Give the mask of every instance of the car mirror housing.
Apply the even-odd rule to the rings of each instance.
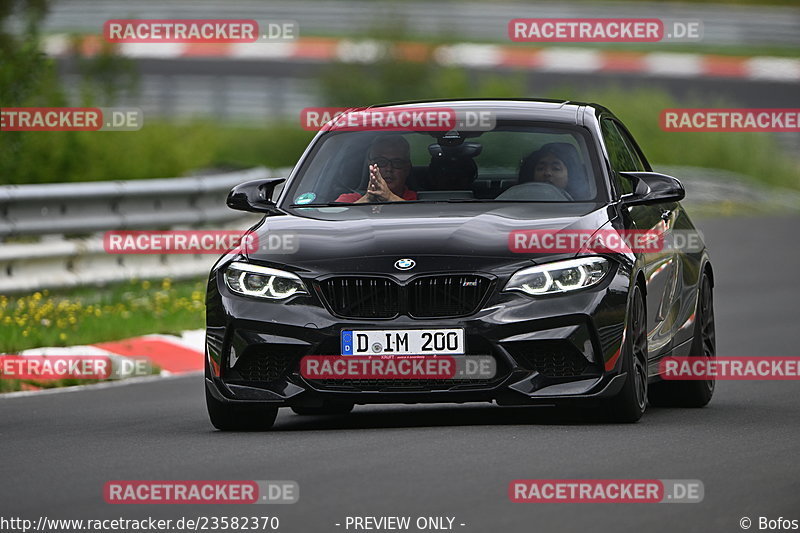
[[[628,206],[641,205],[647,205],[681,201],[685,196],[685,189],[679,180],[671,176],[653,172],[620,172],[621,176],[631,179],[634,184],[634,192],[629,194],[623,195],[620,199],[623,204]]]
[[[286,181],[286,178],[271,178],[248,181],[238,185],[233,188],[228,195],[226,203],[229,208],[237,210],[260,213],[275,213],[279,212],[274,201],[272,199],[272,195],[276,187]]]

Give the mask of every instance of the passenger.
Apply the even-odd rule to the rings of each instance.
[[[363,196],[357,193],[346,193],[339,196],[334,202],[359,203],[388,202],[410,200],[417,200],[417,193],[408,189],[406,183],[411,171],[410,148],[406,139],[399,135],[388,135],[379,137],[373,141],[368,155],[369,165],[369,179],[366,192]]]
[[[588,186],[585,174],[576,148],[569,143],[549,143],[525,158],[520,169],[519,182],[523,183],[532,181],[549,183],[565,191],[574,199],[587,199],[588,193]]]

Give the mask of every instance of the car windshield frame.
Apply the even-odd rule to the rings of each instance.
[[[478,198],[469,199],[463,198],[408,200],[389,202],[365,202],[361,203],[345,202],[313,202],[298,204],[290,199],[295,198],[306,174],[322,146],[334,136],[370,133],[375,134],[381,130],[371,130],[367,132],[332,130],[320,132],[311,142],[278,199],[278,208],[286,212],[307,213],[309,209],[315,209],[332,207],[345,208],[368,206],[411,204],[497,204],[501,205],[516,204],[586,204],[607,205],[611,200],[607,177],[603,169],[596,139],[590,129],[582,125],[566,122],[536,119],[498,119],[495,127],[479,134],[505,131],[510,132],[515,131],[533,133],[538,129],[562,133],[569,133],[581,138],[583,145],[587,173],[592,173],[588,178],[595,180],[595,197],[587,200],[533,200]],[[431,132],[416,130],[396,130],[383,132],[387,134],[407,134],[411,133],[431,135],[431,143],[437,142]],[[466,132],[467,142],[472,140],[480,142],[480,135],[472,137],[475,132]]]

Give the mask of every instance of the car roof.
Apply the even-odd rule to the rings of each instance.
[[[600,105],[566,100],[517,98],[513,99],[448,99],[396,102],[372,105],[367,108],[400,106],[405,107],[448,107],[457,110],[476,110],[492,112],[497,120],[539,120],[559,122],[573,124],[582,124],[582,120],[579,115],[581,108],[587,107],[594,108],[596,115],[608,111]]]

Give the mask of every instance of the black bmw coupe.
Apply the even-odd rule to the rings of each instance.
[[[499,405],[576,404],[598,406],[617,422],[637,422],[649,404],[700,407],[710,402],[715,382],[665,380],[659,362],[669,356],[716,357],[712,293],[714,275],[707,251],[680,202],[685,193],[678,179],[655,172],[624,125],[603,106],[575,102],[521,99],[414,102],[351,111],[361,114],[397,112],[393,120],[341,120],[320,130],[288,177],[250,181],[232,189],[227,206],[265,215],[250,231],[259,245],[232,250],[213,266],[208,284],[205,388],[211,423],[220,430],[263,429],[273,426],[279,407],[289,407],[299,414],[342,414],[363,403],[495,402]],[[339,360],[480,357],[491,362],[491,374],[418,376],[308,373],[303,360],[322,356]],[[629,236],[651,238],[659,245],[631,244]],[[677,236],[694,235],[691,246],[677,246]]]

